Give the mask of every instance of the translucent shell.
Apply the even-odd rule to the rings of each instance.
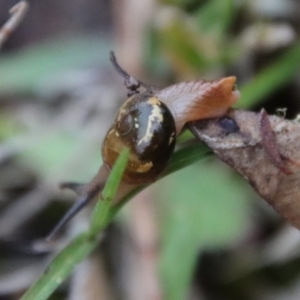
[[[146,93],[142,93],[133,96],[126,101],[120,109],[115,120],[113,125],[107,134],[102,149],[102,155],[104,162],[108,168],[110,170],[121,151],[127,146],[130,150],[130,157],[127,167],[123,176],[123,180],[132,184],[145,184],[155,181],[165,168],[173,152],[175,146],[176,130],[174,119],[168,107],[157,98]]]

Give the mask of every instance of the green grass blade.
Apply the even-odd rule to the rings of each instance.
[[[110,213],[111,203],[112,200],[117,191],[120,182],[123,174],[127,165],[128,160],[129,156],[129,150],[127,149],[120,154],[113,168],[102,193],[102,198],[97,203],[94,209],[91,217],[90,226],[90,233],[93,235],[98,234],[100,230],[101,230],[108,224],[112,217],[112,214]]]
[[[195,137],[192,133],[192,132],[188,130],[184,130],[177,138],[177,142],[178,144],[186,142],[190,140],[195,139]]]
[[[197,144],[190,146],[179,150],[174,153],[166,171],[163,176],[166,176],[177,171],[186,167],[198,161],[209,157],[212,155],[212,151],[204,144]]]
[[[241,88],[241,92],[242,96],[238,103],[238,107],[242,108],[246,108],[259,102],[261,99],[277,89],[279,87],[287,83],[294,76],[299,72],[300,62],[300,40],[279,59],[275,63],[268,67],[259,74],[252,79],[251,81]]]
[[[43,274],[27,292],[22,298],[22,300],[43,300],[48,298],[52,293],[69,275],[73,270],[77,264],[85,258],[96,246],[98,242],[96,239],[89,239],[89,236],[85,233],[77,237],[65,248],[55,257],[47,269]]]

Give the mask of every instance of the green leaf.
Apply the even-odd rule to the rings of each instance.
[[[197,143],[199,144],[192,145],[188,147],[183,148],[175,152],[170,162],[164,175],[165,176],[169,174],[173,173],[188,166],[193,164],[198,161],[207,158],[212,157],[212,151],[204,144],[203,144]]]

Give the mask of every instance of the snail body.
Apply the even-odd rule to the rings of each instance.
[[[134,95],[127,99],[120,109],[112,126],[109,130],[104,140],[102,148],[102,154],[103,160],[109,171],[124,147],[130,148],[130,155],[128,165],[125,171],[122,179],[126,182],[132,184],[146,184],[155,181],[164,170],[174,150],[177,134],[178,136],[187,122],[208,118],[218,117],[224,115],[231,106],[236,102],[239,97],[239,92],[234,89],[236,78],[232,76],[213,81],[199,81],[179,83],[162,90],[155,93],[148,91]]]
[[[160,100],[168,106],[174,118],[176,127],[176,135],[180,134],[183,128],[186,123],[198,120],[219,117],[223,116],[228,110],[240,97],[240,93],[236,87],[236,76],[229,76],[217,80],[207,81],[203,80],[178,83],[154,93]]]
[[[113,53],[111,53],[111,61],[115,68],[125,79],[125,85],[128,90],[128,98],[119,110],[113,123],[107,133],[102,146],[102,156],[104,164],[100,168],[98,173],[90,183],[83,186],[72,183],[66,183],[61,186],[71,189],[78,194],[78,200],[70,209],[49,235],[48,239],[52,238],[81,208],[94,199],[98,198],[104,186],[110,171],[122,150],[126,147],[130,149],[129,160],[113,204],[118,201],[131,190],[138,186],[156,181],[165,169],[174,150],[176,138],[181,132],[186,123],[207,118],[219,117],[225,114],[230,107],[239,99],[239,93],[235,87],[236,77],[232,76],[212,81],[202,81],[184,82],[176,84],[161,90],[155,91],[150,87],[137,80],[128,74],[119,66]],[[146,92],[139,92],[141,87],[145,88]]]

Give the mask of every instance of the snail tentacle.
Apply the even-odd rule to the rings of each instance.
[[[78,196],[80,196],[83,192],[86,187],[86,184],[74,182],[63,182],[58,186],[62,189],[68,189],[72,191]]]
[[[61,230],[61,228],[65,226],[78,212],[92,200],[92,199],[93,198],[86,194],[82,195],[67,212],[54,228],[47,237],[46,240],[47,242],[51,241],[56,234]]]
[[[150,86],[136,79],[132,76],[127,73],[119,64],[116,59],[115,55],[113,51],[110,51],[110,60],[113,66],[116,70],[124,79],[124,84],[128,91],[128,92],[127,96],[130,97],[134,95],[134,94],[138,94],[140,93],[139,89],[141,88],[139,87],[143,87],[148,93],[153,94],[153,88]]]
[[[95,184],[92,180],[92,183],[87,185],[80,184],[68,182],[61,184],[61,187],[65,188],[69,188],[73,191],[78,195],[78,199],[71,207],[58,223],[46,238],[46,241],[51,241],[56,234],[83,208],[89,203],[96,198],[103,189],[104,184]]]

